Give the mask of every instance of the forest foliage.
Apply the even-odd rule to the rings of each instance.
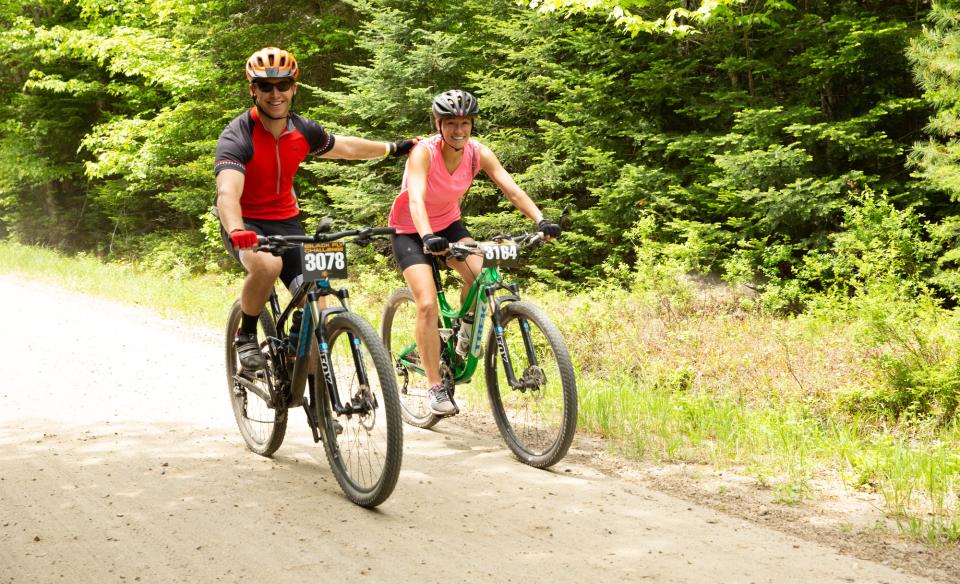
[[[283,46],[298,56],[303,74],[295,107],[337,133],[387,140],[430,133],[429,98],[447,87],[465,88],[479,96],[482,112],[476,131],[550,217],[561,217],[566,235],[543,252],[531,274],[554,286],[604,280],[628,284],[639,262],[654,262],[756,288],[766,308],[800,312],[820,293],[850,295],[879,282],[896,282],[911,294],[931,294],[950,306],[960,297],[956,240],[960,230],[957,126],[960,122],[958,15],[955,2],[783,0],[505,0],[179,1],[169,0],[1,0],[0,79],[0,236],[186,271],[218,270],[228,266],[209,208],[213,193],[212,156],[219,130],[250,104],[242,72],[243,60],[259,46]],[[402,176],[402,161],[355,163],[314,159],[298,174],[297,187],[306,216],[332,215],[348,223],[383,223]],[[476,183],[464,204],[471,228],[480,236],[526,227],[490,181]]]

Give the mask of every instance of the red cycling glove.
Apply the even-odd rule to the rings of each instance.
[[[242,229],[236,229],[230,232],[229,237],[235,249],[245,249],[253,247],[258,244],[258,234],[254,231]]]

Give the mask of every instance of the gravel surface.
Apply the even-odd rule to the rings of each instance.
[[[445,421],[432,432],[406,427],[403,469],[394,495],[375,512],[354,506],[340,492],[320,446],[313,443],[301,410],[292,413],[285,443],[271,460],[249,453],[236,429],[226,392],[221,331],[189,328],[157,317],[146,307],[123,305],[0,274],[0,296],[8,308],[0,350],[4,363],[0,400],[0,583],[206,582],[268,581],[272,584],[331,578],[347,582],[648,582],[945,582],[940,572],[857,558],[835,538],[821,537],[813,527],[790,531],[801,519],[776,519],[769,527],[753,515],[757,500],[742,506],[704,496],[710,489],[680,488],[688,483],[709,484],[667,468],[619,463],[585,438],[551,471],[539,471],[519,464],[481,422],[469,417]]]

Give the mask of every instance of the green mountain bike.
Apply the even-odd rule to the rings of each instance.
[[[473,283],[461,307],[454,310],[447,301],[441,285],[439,256],[431,256],[439,306],[439,332],[441,340],[440,371],[443,382],[452,396],[456,385],[470,382],[483,357],[486,386],[492,412],[500,433],[511,451],[524,463],[539,468],[550,467],[566,455],[575,434],[578,404],[574,371],[567,347],[558,329],[546,314],[533,304],[520,300],[516,284],[504,282],[499,268],[516,264],[521,252],[542,244],[542,233],[529,233],[517,237],[501,236],[487,242],[451,243],[448,254],[461,261],[472,254],[482,254],[484,267]],[[429,411],[426,379],[414,339],[416,309],[412,291],[402,287],[388,299],[382,321],[382,338],[397,373],[402,418],[409,424],[423,428],[433,427],[441,418]],[[474,318],[466,351],[456,352],[460,329],[471,314]],[[489,323],[485,353],[482,340],[487,319]]]

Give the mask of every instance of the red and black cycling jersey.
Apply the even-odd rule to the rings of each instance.
[[[234,169],[246,174],[240,204],[243,217],[258,219],[282,220],[296,216],[299,211],[293,187],[293,178],[301,163],[308,154],[324,154],[333,148],[335,138],[316,122],[290,111],[286,129],[278,139],[263,126],[255,107],[234,119],[223,131],[218,139],[214,169],[215,175],[225,169]]]

